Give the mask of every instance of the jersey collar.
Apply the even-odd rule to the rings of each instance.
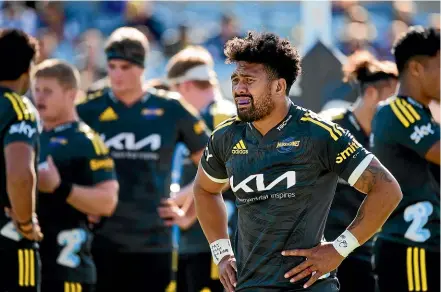
[[[111,100],[115,103],[119,103],[119,101],[115,95],[113,91],[113,90],[110,89],[109,92],[109,96]],[[144,103],[149,99],[151,94],[149,92],[145,92],[143,96],[142,96],[140,101],[143,103]]]
[[[425,106],[414,99],[408,96],[397,96],[398,98],[402,98],[408,101],[409,103],[422,109],[424,109],[427,107]]]
[[[56,133],[72,128],[76,123],[77,125],[77,121],[73,121],[71,122],[67,122],[69,123],[62,124],[54,128],[50,131],[48,132],[52,132]]]

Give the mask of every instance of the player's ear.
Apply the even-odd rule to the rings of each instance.
[[[280,79],[276,79],[276,81],[274,85],[275,86],[275,90],[274,90],[276,94],[285,96],[287,86],[286,81],[286,80],[282,78],[278,78]]]
[[[70,88],[72,89],[68,89],[69,98],[74,102],[76,101],[74,100],[76,100],[79,93],[78,89],[74,88]]]
[[[424,70],[423,65],[419,62],[415,60],[410,60],[408,64],[408,71],[411,75],[411,76],[415,77],[419,77],[420,76],[422,71]]]

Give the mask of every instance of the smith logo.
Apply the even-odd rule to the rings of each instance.
[[[9,131],[9,134],[23,134],[27,136],[28,138],[32,138],[32,136],[36,133],[37,129],[32,127],[31,125],[27,125],[25,121],[23,121],[20,123],[12,125]]]
[[[248,154],[248,150],[247,150],[245,145],[243,141],[244,140],[241,140],[233,147],[232,154]]]
[[[428,125],[416,126],[414,126],[414,131],[410,136],[410,138],[415,142],[413,143],[418,144],[421,140],[421,139],[430,134],[434,134],[434,132],[432,128],[432,124],[430,123],[426,124]]]
[[[290,142],[278,142],[276,148],[287,147],[298,147],[300,143],[300,141],[292,141]]]
[[[295,171],[288,171],[278,177],[268,185],[265,185],[264,175],[262,174],[251,175],[236,185],[234,185],[234,179],[233,175],[230,179],[230,183],[232,191],[236,192],[240,189],[247,193],[256,192],[256,191],[260,192],[270,190],[281,182],[286,179],[286,189],[290,188],[296,184],[296,175]],[[254,179],[256,183],[256,190],[247,185]]]
[[[110,158],[106,158],[108,159],[92,159],[90,162],[90,167],[92,171],[96,171],[100,169],[109,169],[109,170],[114,168],[114,161]]]
[[[139,141],[136,141],[135,134],[131,133],[124,132],[117,135],[107,140],[106,141],[104,136],[101,136],[105,142],[106,146],[110,149],[119,150],[130,150],[134,151],[141,150],[145,147],[149,145],[151,150],[154,151],[158,150],[161,146],[161,136],[158,134],[152,134],[144,138]]]
[[[341,163],[349,157],[356,152],[357,149],[361,147],[361,145],[356,141],[354,139],[352,143],[349,143],[349,145],[344,151],[340,152],[336,159],[336,163],[339,164]]]

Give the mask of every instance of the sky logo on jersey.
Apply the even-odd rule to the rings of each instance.
[[[279,153],[288,153],[293,151],[294,147],[298,147],[300,145],[300,141],[298,140],[294,140],[293,136],[285,139],[280,142],[277,142],[276,148]]]
[[[23,134],[27,136],[28,138],[32,138],[32,136],[36,133],[37,129],[32,127],[33,126],[29,125],[24,121],[20,122],[22,123],[14,124],[10,127],[9,134]]]
[[[49,146],[52,147],[54,147],[60,145],[65,145],[69,142],[68,141],[65,137],[52,137],[50,140]]]
[[[104,112],[103,111],[99,117],[99,121],[113,121],[118,119],[118,116],[113,109],[114,108],[108,107]]]
[[[361,147],[361,145],[355,140],[353,140],[345,150],[339,153],[339,154],[336,158],[336,163],[339,164],[341,163],[349,157],[356,152],[357,149]]]
[[[144,108],[141,112],[141,113],[145,118],[149,120],[154,119],[163,115],[164,113],[164,109],[160,108]]]
[[[248,149],[247,151],[246,146],[243,141],[244,140],[240,140],[233,148],[232,150],[232,154],[248,154]]]
[[[415,142],[413,143],[418,144],[424,137],[434,133],[433,128],[432,130],[432,125],[430,122],[426,125],[418,126],[414,126],[414,131],[410,136],[410,138]]]

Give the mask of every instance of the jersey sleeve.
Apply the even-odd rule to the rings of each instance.
[[[210,138],[205,148],[205,150],[201,159],[201,167],[205,174],[213,181],[217,183],[224,183],[228,182],[228,177],[225,165],[225,158],[223,154],[222,147],[226,143],[222,143],[222,139],[217,134],[215,137],[214,133]]]
[[[386,112],[379,117],[387,115],[384,119],[384,124],[389,126],[386,137],[393,141],[390,141],[404,146],[417,153],[423,158],[429,150],[436,142],[440,140],[440,126],[433,119],[430,113],[421,108],[412,105],[401,99],[396,99],[390,103],[390,112]]]
[[[85,154],[84,158],[86,162],[85,171],[87,176],[91,178],[93,185],[104,181],[111,180],[116,180],[116,175],[115,168],[113,159],[109,155],[109,151],[100,137],[96,134],[87,134],[87,138],[84,147],[83,145],[84,150],[81,152]]]
[[[26,100],[14,93],[6,93],[5,96],[10,102],[10,109],[8,112],[8,116],[4,121],[9,121],[8,125],[5,130],[3,145],[4,147],[13,142],[24,142],[34,147],[38,142],[39,132],[39,117],[37,112],[30,102],[31,101]]]
[[[313,123],[317,126],[311,129],[318,132],[316,136],[320,137],[318,151],[320,160],[326,169],[335,173],[340,177],[348,182],[352,186],[356,183],[358,179],[370,163],[374,156],[359,143],[348,130],[344,129],[333,122],[308,117],[302,119]]]
[[[190,153],[194,153],[198,151],[203,149],[209,138],[206,125],[196,112],[189,106],[184,104],[179,100],[177,110],[178,120],[177,124],[178,130],[178,141],[182,142],[186,145],[190,152]]]

